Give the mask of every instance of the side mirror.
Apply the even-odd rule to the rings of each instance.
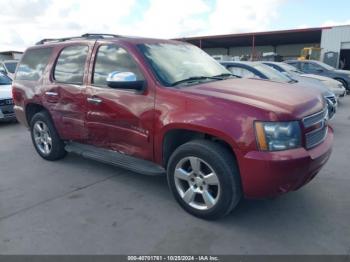
[[[0,69],[0,73],[4,74],[2,75],[7,75],[7,72],[4,70]]]
[[[106,80],[109,87],[119,89],[129,89],[136,90],[140,91],[144,89],[145,84],[145,80],[137,80],[137,78],[135,74],[131,72],[122,72],[114,71],[108,75]]]
[[[320,68],[316,69],[316,71],[320,73],[324,72],[324,70]]]

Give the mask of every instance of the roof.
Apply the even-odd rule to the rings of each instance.
[[[247,33],[231,34],[222,35],[204,36],[182,38],[174,39],[177,40],[188,42],[201,47],[201,48],[205,48],[222,47],[227,48],[233,46],[251,46],[254,38],[255,38],[255,45],[259,46],[266,45],[298,44],[303,43],[320,43],[321,41],[322,29],[331,29],[331,27],[318,27],[316,28],[298,29],[274,31],[258,32]]]

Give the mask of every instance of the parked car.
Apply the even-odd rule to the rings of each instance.
[[[11,121],[16,119],[15,117],[14,108],[13,110],[14,105],[12,97],[12,88],[11,83],[12,85],[12,80],[4,74],[0,73],[0,120],[1,122],[6,121]]]
[[[296,60],[289,60],[284,62],[288,63],[293,66],[294,66],[301,71],[308,74],[312,74],[319,75],[327,77],[332,78],[342,83],[343,85],[347,90],[347,92],[350,92],[350,71],[346,70],[338,70],[333,67],[326,64],[322,62],[313,60],[306,60],[302,61]]]
[[[327,161],[332,151],[333,132],[327,123],[327,105],[318,91],[307,89],[302,93],[289,84],[237,78],[202,50],[188,43],[166,40],[122,37],[113,35],[87,34],[80,37],[40,41],[37,45],[27,49],[17,70],[13,88],[16,114],[20,122],[29,128],[35,149],[42,158],[52,161],[63,158],[68,152],[126,168],[147,175],[167,175],[169,187],[178,203],[191,214],[206,219],[214,219],[228,214],[242,198],[266,198],[296,190],[313,179]]]
[[[0,61],[0,73],[4,74],[13,79],[18,62],[17,60],[6,60],[4,61]]]
[[[307,84],[317,85],[321,85],[329,89],[332,93],[336,95],[339,100],[339,97],[344,97],[346,94],[346,90],[342,83],[338,81],[328,77],[324,77],[319,75],[310,74],[306,74],[302,72],[295,67],[291,65],[281,62],[262,62],[265,64],[284,74],[285,74],[292,79],[296,80],[297,82],[301,82]]]
[[[296,80],[292,78],[288,75],[283,74],[267,65],[266,65],[261,62],[241,62],[221,62],[227,69],[235,75],[245,78],[253,78],[269,80],[284,83],[292,84],[297,87],[302,86],[304,89],[299,91],[303,93],[305,88],[312,88],[318,90],[324,97],[328,104],[328,118],[331,119],[335,116],[337,109],[337,99],[334,93],[330,91],[324,86],[317,83],[310,83],[310,81],[302,79]]]

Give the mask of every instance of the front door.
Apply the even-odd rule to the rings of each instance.
[[[154,105],[155,94],[150,83],[143,92],[132,90],[125,90],[112,88],[108,87],[106,80],[109,73],[116,72],[132,72],[137,76],[137,80],[145,80],[144,74],[139,67],[130,53],[125,49],[113,43],[100,43],[98,42],[95,47],[95,54],[93,64],[90,68],[91,76],[86,92],[87,100],[87,109],[86,122],[89,134],[89,143],[99,147],[111,149],[125,154],[134,156],[148,160],[153,160],[153,127]]]

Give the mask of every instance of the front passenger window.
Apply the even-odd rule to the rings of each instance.
[[[110,45],[102,45],[98,50],[95,65],[92,83],[98,86],[107,86],[107,82],[106,80],[108,75],[113,72],[131,72],[135,74],[137,78],[137,81],[145,80],[139,69],[136,63],[131,56],[126,50],[115,45]]]

